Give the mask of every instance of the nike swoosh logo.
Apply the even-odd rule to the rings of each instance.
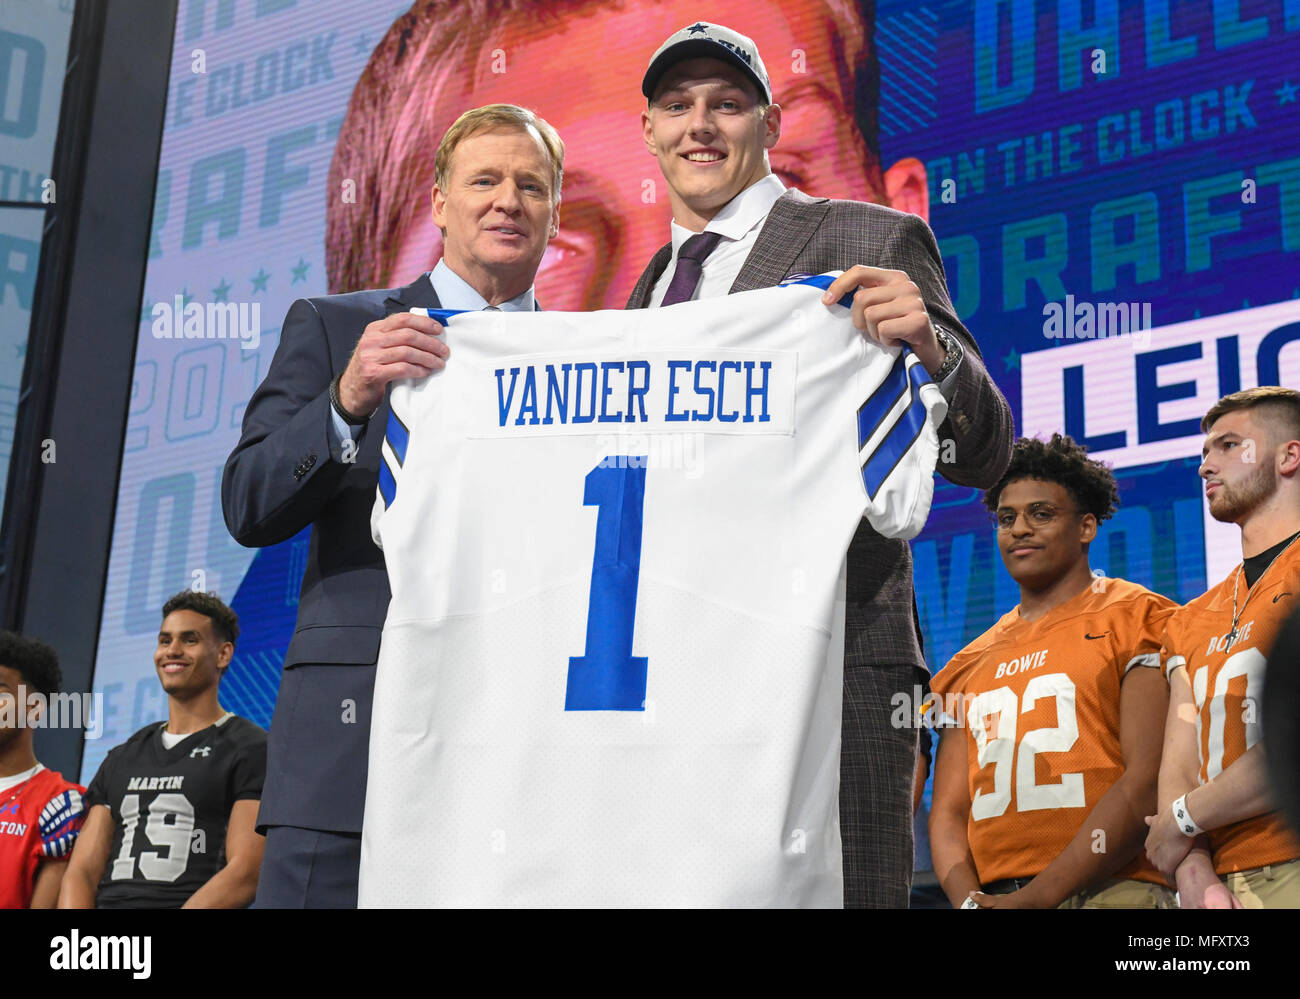
[[[1283,597],[1293,595],[1289,592],[1285,592],[1276,595],[1273,599],[1273,603],[1275,604]]]
[[[1106,636],[1110,632],[1104,632],[1099,635],[1093,635],[1089,633],[1085,633],[1085,638],[1091,640],[1095,640],[1100,639]]]

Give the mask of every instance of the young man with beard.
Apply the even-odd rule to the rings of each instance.
[[[33,723],[42,724],[41,712],[48,710],[49,698],[59,692],[61,676],[55,651],[45,644],[10,632],[0,632],[0,908],[54,908],[72,848],[84,820],[84,788],[39,764],[33,750]]]
[[[1154,802],[1166,692],[1158,667],[1160,634],[1176,603],[1129,581],[1092,576],[1087,555],[1099,523],[1113,514],[1119,495],[1112,472],[1069,438],[1058,434],[1049,441],[1019,439],[1005,477],[984,496],[997,524],[997,541],[1006,569],[1019,585],[1021,601],[987,632],[958,653],[932,681],[942,732],[937,758],[930,831],[935,870],[953,906],[967,908],[1173,908],[1172,893],[1143,855],[1144,815]]]
[[[108,753],[87,791],[88,818],[73,854],[59,896],[59,908],[237,908],[249,906],[255,895],[264,841],[254,828],[266,770],[266,732],[252,723],[221,709],[217,690],[233,654],[239,626],[235,613],[214,595],[183,590],[166,603],[154,653],[155,669],[168,700],[168,721],[147,726]]]
[[[1226,395],[1210,409],[1200,424],[1206,437],[1200,471],[1212,517],[1240,527],[1243,560],[1228,577],[1185,606],[1168,622],[1162,652],[1170,692],[1157,812],[1150,817],[1146,849],[1151,861],[1177,882],[1183,908],[1300,908],[1300,843],[1277,811],[1268,782],[1261,723],[1266,658],[1300,591],[1300,427],[1300,392],[1276,386],[1264,386]]]

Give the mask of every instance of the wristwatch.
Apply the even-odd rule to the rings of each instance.
[[[956,369],[962,358],[964,353],[958,338],[950,334],[939,325],[931,321],[932,326],[939,344],[945,348],[945,357],[939,369],[930,376],[935,383],[942,383]]]
[[[347,425],[354,426],[363,426],[367,424],[372,414],[360,418],[346,410],[341,402],[339,394],[339,384],[341,380],[342,372],[329,383],[329,397],[331,405],[334,410]]]

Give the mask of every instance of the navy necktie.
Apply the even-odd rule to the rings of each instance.
[[[692,236],[684,242],[678,252],[676,267],[661,306],[667,306],[690,300],[701,278],[703,262],[715,248],[722,235],[714,232],[704,232]]]

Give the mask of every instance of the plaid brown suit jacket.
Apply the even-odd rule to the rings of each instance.
[[[913,591],[911,550],[906,541],[883,538],[863,519],[848,552],[843,744],[841,759],[841,830],[845,848],[845,905],[905,906],[912,864],[911,794],[916,742],[916,729],[900,730],[890,724],[892,694],[903,691],[911,701],[911,684],[927,676]],[[730,289],[731,293],[773,286],[791,274],[815,274],[861,264],[904,271],[918,286],[932,320],[959,338],[965,350],[947,418],[938,433],[941,441],[952,440],[952,463],[940,464],[938,472],[955,484],[984,488],[995,485],[1009,464],[1014,431],[1011,409],[983,365],[978,344],[953,312],[938,248],[931,230],[920,217],[873,204],[811,197],[790,189],[773,206],[750,254]],[[645,308],[655,283],[671,259],[671,243],[659,249],[633,290],[627,308]]]

